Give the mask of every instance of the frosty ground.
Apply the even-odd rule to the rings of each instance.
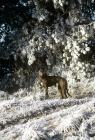
[[[95,138],[95,97],[94,93],[90,93],[86,96],[83,98],[73,97],[65,99],[55,98],[51,98],[46,100],[41,97],[43,97],[41,93],[36,93],[38,94],[31,94],[30,96],[26,96],[21,98],[15,98],[7,100],[1,100],[0,103],[0,140],[94,140]]]

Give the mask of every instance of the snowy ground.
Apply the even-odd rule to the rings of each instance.
[[[20,98],[12,98],[14,99],[0,101],[0,140],[95,140],[95,95],[91,93],[91,97],[89,95],[83,98],[76,98],[74,97],[66,99],[59,99],[61,98],[56,99],[56,98],[52,99],[52,98],[47,100],[41,99],[43,100],[36,98],[36,96],[35,95],[27,96]]]

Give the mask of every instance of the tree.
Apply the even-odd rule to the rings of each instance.
[[[95,8],[95,0],[84,0],[86,1],[78,0],[43,0],[11,0],[9,1],[5,0],[1,0],[0,3],[0,35],[1,40],[0,55],[1,57],[0,62],[4,68],[9,69],[2,78],[6,79],[8,72],[12,73],[12,78],[11,82],[6,82],[11,84],[11,88],[16,84],[18,88],[32,88],[32,90],[35,86],[37,90],[40,88],[35,79],[37,78],[37,70],[39,67],[43,67],[47,70],[51,71],[52,74],[59,74],[63,76],[63,69],[65,74],[68,70],[72,74],[67,77],[73,76],[71,78],[77,81],[81,81],[81,77],[91,78],[95,74],[94,70],[95,50],[94,46],[95,38],[94,40],[95,32],[94,14]],[[6,67],[3,63],[8,59],[8,64]],[[91,64],[91,68],[89,71],[89,64]],[[2,88],[6,90],[4,83],[4,88]],[[9,86],[7,83],[7,88]],[[52,73],[53,68],[54,72]],[[35,80],[35,85],[34,83]],[[2,81],[1,84],[2,86]]]

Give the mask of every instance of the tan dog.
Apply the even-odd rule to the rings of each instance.
[[[43,69],[40,69],[38,72],[38,74],[42,83],[43,83],[43,86],[45,90],[45,97],[48,98],[49,97],[48,92],[48,87],[50,87],[54,85],[56,86],[56,83],[58,83],[58,89],[60,93],[62,98],[64,98],[64,94],[66,98],[67,97],[66,93],[70,96],[71,96],[68,92],[67,85],[67,83],[66,79],[63,78],[59,76],[49,76],[45,74],[44,73]]]

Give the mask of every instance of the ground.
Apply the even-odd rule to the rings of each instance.
[[[42,93],[39,93],[28,96],[27,96],[20,98],[12,98],[14,99],[4,100],[0,101],[0,140],[94,140],[95,138],[95,98],[93,93],[92,93],[90,98],[89,93],[86,97],[82,98],[73,97],[65,99],[56,98],[52,98],[45,100],[41,94]]]

